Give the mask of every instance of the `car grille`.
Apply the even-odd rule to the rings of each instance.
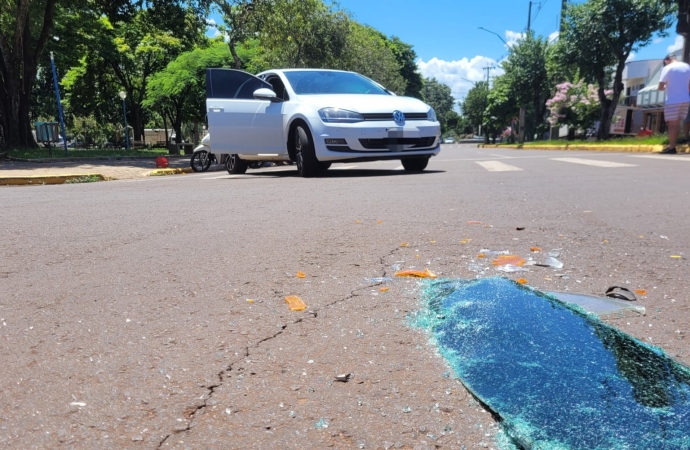
[[[434,143],[436,137],[424,137],[422,138],[394,138],[372,139],[361,139],[359,140],[362,146],[366,149],[388,149],[392,146],[412,146],[412,148],[422,148],[431,147]]]
[[[365,121],[393,121],[393,112],[389,113],[374,113],[362,114]],[[427,120],[427,113],[404,113],[405,119],[409,121],[418,120]]]

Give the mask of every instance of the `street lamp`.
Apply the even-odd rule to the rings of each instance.
[[[128,151],[130,147],[129,142],[129,137],[127,121],[126,114],[126,109],[125,100],[127,96],[126,92],[120,90],[119,95],[122,100],[124,119],[125,128],[124,128],[126,139],[126,148]]]
[[[488,32],[495,35],[496,36],[507,46],[508,46],[508,43],[498,34],[483,27],[478,27],[478,29]]]
[[[474,85],[476,85],[476,82],[473,81],[465,78],[461,77],[461,79],[471,83]]]

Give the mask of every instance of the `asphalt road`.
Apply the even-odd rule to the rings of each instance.
[[[319,179],[300,179],[293,167],[264,168],[237,177],[220,172],[72,185],[0,188],[0,448],[464,448],[495,448],[496,422],[448,372],[448,367],[422,332],[408,326],[407,316],[419,308],[420,285],[413,279],[394,279],[386,293],[370,278],[392,276],[394,266],[431,270],[443,276],[470,278],[502,274],[477,257],[482,249],[503,250],[539,261],[556,248],[565,266],[561,271],[537,266],[519,275],[535,288],[601,294],[612,284],[648,291],[637,300],[647,308],[646,316],[627,313],[608,322],[646,342],[657,345],[686,365],[690,364],[688,282],[690,187],[690,157],[641,154],[480,149],[469,145],[446,145],[423,174],[406,174],[395,161],[336,165]],[[300,296],[308,310],[291,313],[284,301],[286,295]],[[348,383],[333,381],[336,374],[353,373]]]

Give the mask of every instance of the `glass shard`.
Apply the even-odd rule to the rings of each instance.
[[[427,282],[424,295],[428,309],[416,316],[416,324],[428,328],[440,351],[469,390],[500,418],[503,431],[515,447],[529,449],[690,449],[690,370],[674,361],[658,348],[650,346],[606,324],[580,308],[557,301],[554,297],[502,278],[487,278],[478,280],[437,280]]]

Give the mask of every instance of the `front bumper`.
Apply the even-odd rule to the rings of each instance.
[[[409,121],[402,127],[398,126],[392,121],[367,121],[350,124],[332,123],[325,123],[317,117],[310,120],[317,159],[324,162],[332,162],[339,161],[400,159],[417,156],[436,156],[440,151],[440,125],[436,122],[431,122],[426,120],[414,121]],[[326,139],[336,139],[346,141],[335,145],[326,143]]]

